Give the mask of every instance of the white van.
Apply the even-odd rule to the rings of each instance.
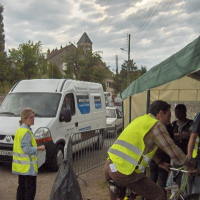
[[[57,170],[63,159],[63,150],[69,134],[85,132],[91,132],[93,133],[91,137],[95,138],[95,144],[102,148],[104,136],[96,133],[106,128],[106,111],[104,94],[102,85],[98,83],[80,81],[65,79],[35,79],[31,80],[23,80],[16,84],[10,91],[4,100],[0,108],[0,162],[12,162],[12,151],[14,135],[19,126],[20,114],[23,108],[28,107],[32,108],[35,113],[35,124],[31,126],[33,133],[38,145],[44,144],[46,148],[46,163],[55,171]],[[67,110],[61,114],[64,100],[67,96],[69,109],[71,110]],[[90,145],[88,137],[87,145]]]

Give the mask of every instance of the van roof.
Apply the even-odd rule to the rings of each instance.
[[[102,89],[102,85],[98,83],[87,82],[83,81],[78,81],[70,79],[32,79],[30,80],[23,80],[19,82],[12,88],[10,92],[62,92],[63,87],[78,88],[82,89],[81,88],[93,90],[97,90]]]

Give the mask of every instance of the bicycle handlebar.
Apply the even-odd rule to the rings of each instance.
[[[187,170],[177,169],[179,168],[170,167],[169,169],[172,171],[180,172],[184,173],[188,173],[188,171]]]

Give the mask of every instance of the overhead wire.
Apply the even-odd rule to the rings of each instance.
[[[155,15],[157,11],[161,5],[161,3],[165,0],[161,0],[157,5],[149,17],[145,22],[144,26],[142,27],[137,35],[133,37],[133,40],[135,40],[141,33],[149,23],[151,20]]]
[[[145,24],[147,18],[149,18],[149,17],[153,11],[156,5],[157,1],[158,0],[155,0],[154,5],[149,8],[146,14],[143,18],[137,30],[134,34],[134,35],[138,33],[136,32],[140,32],[141,28],[143,28],[143,27]]]
[[[156,27],[163,17],[163,14],[161,17],[157,19],[158,20],[153,23],[152,24],[148,29],[147,32],[144,33],[141,37],[141,38],[145,38],[152,29]],[[164,11],[166,12],[169,8],[173,1],[174,0],[169,0],[171,1],[167,1],[167,2],[164,6]],[[136,45],[139,43],[134,44]]]
[[[157,40],[169,25],[169,24],[173,22],[171,20],[163,29],[160,33],[152,42],[148,49],[144,49],[146,50],[144,51],[147,52],[147,50],[149,50],[152,46]],[[187,0],[184,0],[183,4],[182,4],[175,14],[173,15],[174,17],[173,18],[176,16],[185,4]],[[140,56],[141,56],[145,53],[144,52],[139,55]]]
[[[146,22],[154,11],[156,7],[156,4],[159,2],[156,0],[154,0],[153,6],[150,6],[150,7],[147,12],[145,16],[143,18],[137,30],[134,34],[135,35],[138,31],[140,34],[141,30],[142,29],[146,26]],[[127,47],[128,45],[128,39],[126,45]],[[124,50],[124,47],[123,48]]]

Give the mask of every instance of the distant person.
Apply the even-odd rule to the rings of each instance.
[[[70,109],[69,101],[67,95],[66,95],[63,102],[60,115],[60,121],[63,121],[64,119],[64,114],[65,110],[70,110],[71,113],[71,107]]]
[[[200,111],[195,118],[193,126],[188,145],[188,157],[192,159],[194,163],[197,168],[198,172],[198,175],[200,175],[200,149],[199,151],[200,143],[199,141],[200,137]],[[189,182],[189,194],[194,193],[200,193],[200,176],[191,176],[193,177],[189,177],[188,184]]]
[[[32,131],[30,127],[32,125],[34,125],[34,112],[33,110],[29,108],[24,108],[20,114],[21,118],[19,122],[20,126],[15,133],[13,148],[12,174],[18,174],[18,183],[17,196],[17,200],[34,200],[36,192],[36,177],[38,172],[37,155],[37,151],[44,151],[46,146],[42,145],[37,147],[37,144],[34,138]]]
[[[174,141],[177,146],[186,154],[187,154],[187,149],[190,136],[192,130],[193,120],[187,118],[187,113],[186,106],[183,104],[177,104],[175,108],[175,112],[176,120],[172,122],[172,124],[174,135]]]
[[[172,124],[174,135],[174,139],[173,139],[176,145],[186,154],[187,154],[188,143],[189,141],[190,135],[192,130],[193,120],[187,118],[187,110],[185,105],[183,104],[177,104],[175,108],[175,114],[176,120],[172,122]],[[181,187],[182,181],[181,181],[185,175],[183,173],[183,175],[179,177],[176,181],[179,186],[180,187]],[[174,174],[173,172],[168,180],[168,184],[166,185],[170,186],[173,183],[172,174]],[[180,167],[180,165],[178,165],[174,164],[175,167]]]

